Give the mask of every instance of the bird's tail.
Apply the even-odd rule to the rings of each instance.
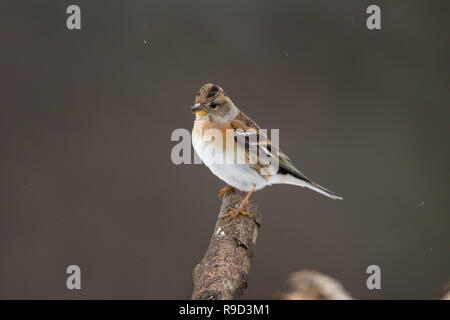
[[[343,200],[343,197],[339,195],[334,192],[327,189],[319,185],[312,181],[309,181],[308,183],[307,181],[305,186],[328,197],[335,200]]]
[[[303,187],[306,187],[324,195],[332,199],[337,200],[343,200],[343,197],[339,195],[334,192],[327,189],[310,180],[306,180],[297,178],[291,175],[286,175],[284,179],[281,180],[284,180],[277,183],[283,183],[295,185]]]

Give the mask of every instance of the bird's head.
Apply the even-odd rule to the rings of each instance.
[[[239,111],[228,96],[226,96],[222,88],[214,84],[209,83],[202,86],[199,90],[196,96],[195,101],[195,105],[191,107],[191,111],[196,114],[197,118],[207,116],[209,116],[210,120],[216,122],[230,121],[234,119],[237,115]]]

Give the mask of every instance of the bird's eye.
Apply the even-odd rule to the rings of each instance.
[[[217,104],[213,102],[210,103],[210,108],[214,109],[215,108],[217,107]]]

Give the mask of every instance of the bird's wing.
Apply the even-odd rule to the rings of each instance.
[[[271,143],[267,137],[253,121],[241,112],[237,118],[230,123],[234,131],[234,137],[237,143],[237,147],[245,150],[246,160],[249,160],[250,166],[267,179],[277,174],[288,174],[302,181],[302,184],[293,183],[300,186],[305,186],[325,195],[333,199],[343,199],[341,196],[323,187],[312,181],[300,172],[292,163],[288,156]],[[251,164],[252,159],[257,161],[255,164]]]
[[[275,172],[271,172],[272,175],[277,173],[286,174],[290,174],[295,177],[309,182],[310,180],[297,169],[292,163],[288,156],[275,146],[271,142],[263,132],[262,132],[257,124],[242,112],[241,111],[235,120],[231,122],[231,125],[234,130],[234,138],[238,145],[238,147],[245,148],[246,160],[249,160],[256,159],[256,164],[251,166],[255,169],[268,168],[271,163],[276,165]]]

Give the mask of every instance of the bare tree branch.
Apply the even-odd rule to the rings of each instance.
[[[253,219],[240,215],[232,220],[220,218],[232,208],[237,208],[244,198],[246,193],[235,190],[225,193],[219,215],[208,249],[200,263],[194,268],[193,275],[194,288],[192,296],[193,300],[222,300],[237,299],[241,297],[246,287],[251,266],[251,260],[254,254],[254,250],[259,227],[261,222],[261,217],[256,206],[251,199],[244,209],[247,213],[253,214]]]

